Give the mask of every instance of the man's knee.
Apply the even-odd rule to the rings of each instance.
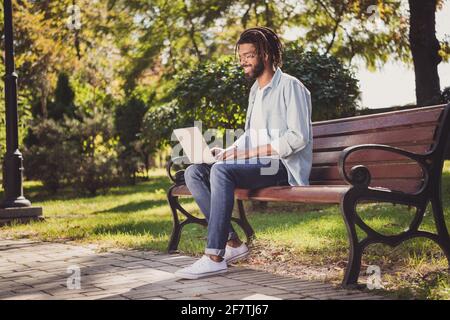
[[[206,173],[206,168],[201,164],[191,164],[190,166],[186,168],[184,175],[185,179],[185,181],[194,180],[198,180],[198,179],[203,177],[207,172]]]
[[[214,164],[211,169],[211,179],[217,178],[219,177],[221,178],[225,176],[229,175],[230,171],[230,164],[220,162]]]

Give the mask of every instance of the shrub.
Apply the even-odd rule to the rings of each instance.
[[[243,72],[232,56],[215,63],[207,63],[199,64],[196,69],[187,72],[179,76],[177,85],[172,93],[174,105],[179,109],[178,116],[181,123],[192,125],[194,119],[202,121],[206,128],[228,128],[235,129],[244,125],[250,85],[244,79]],[[284,62],[283,71],[301,80],[311,93],[313,112],[312,117],[314,121],[350,116],[355,114],[359,97],[358,82],[350,70],[334,57],[313,52],[304,52],[294,44],[290,44],[286,49],[283,56]]]
[[[245,79],[242,71],[233,58],[228,57],[216,63],[207,63],[199,64],[196,69],[187,72],[179,76],[177,85],[172,93],[173,104],[179,111],[177,115],[181,123],[192,125],[194,120],[201,120],[206,128],[228,128],[233,129],[244,125],[248,98],[249,86]]]
[[[27,146],[24,152],[24,159],[27,178],[41,180],[45,188],[53,192],[65,185],[72,185],[79,191],[94,195],[100,189],[106,189],[118,183],[119,172],[118,167],[118,155],[119,149],[117,141],[114,137],[113,122],[110,116],[103,114],[84,114],[72,119],[65,116],[59,123],[52,119],[36,119],[30,128]]]
[[[71,180],[70,174],[76,168],[69,168],[74,165],[72,159],[77,157],[77,146],[76,142],[66,135],[66,128],[52,119],[37,118],[31,123],[29,132],[25,142],[25,147],[23,152],[24,158],[24,169],[25,176],[29,179],[36,179],[42,181],[44,188],[54,193],[65,183]]]
[[[67,134],[76,142],[78,149],[78,155],[74,160],[76,171],[70,173],[73,178],[74,186],[81,191],[95,195],[98,190],[106,190],[111,187],[118,184],[120,175],[119,162],[118,156],[122,149],[120,147],[116,138],[115,139],[113,120],[111,116],[107,114],[96,113],[84,115],[79,119],[66,119]]]
[[[313,52],[305,52],[293,43],[285,51],[284,57],[285,61],[284,66],[284,71],[302,81],[311,93],[312,107],[313,111],[312,116],[313,121],[325,120],[351,116],[355,114],[360,93],[358,86],[358,81],[349,69],[344,66],[340,61],[332,56],[320,54]]]

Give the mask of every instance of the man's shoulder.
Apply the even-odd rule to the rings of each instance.
[[[310,92],[302,82],[302,81],[295,77],[289,74],[282,72],[280,78],[280,85],[281,85],[283,89],[291,89],[297,87],[295,86],[299,86],[302,89],[306,90],[308,93],[309,94]]]

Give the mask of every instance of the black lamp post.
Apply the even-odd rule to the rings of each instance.
[[[15,219],[22,220],[28,220],[38,218],[42,215],[42,208],[36,207],[31,207],[31,202],[24,197],[23,192],[22,178],[23,176],[22,155],[19,150],[18,137],[18,122],[17,99],[17,75],[15,71],[14,56],[14,48],[12,12],[12,4],[11,0],[4,0],[4,16],[5,50],[5,64],[6,74],[4,79],[5,83],[6,134],[6,153],[4,157],[3,172],[4,200],[0,203],[0,223],[6,221]]]

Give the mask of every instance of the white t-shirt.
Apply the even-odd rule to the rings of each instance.
[[[252,111],[249,121],[249,147],[254,148],[265,145],[270,144],[271,140],[267,133],[267,129],[265,121],[264,121],[262,105],[262,100],[264,92],[268,85],[268,84],[262,88],[258,88],[256,94]],[[264,156],[264,158],[273,158],[277,159],[280,158],[276,155],[271,156]]]

